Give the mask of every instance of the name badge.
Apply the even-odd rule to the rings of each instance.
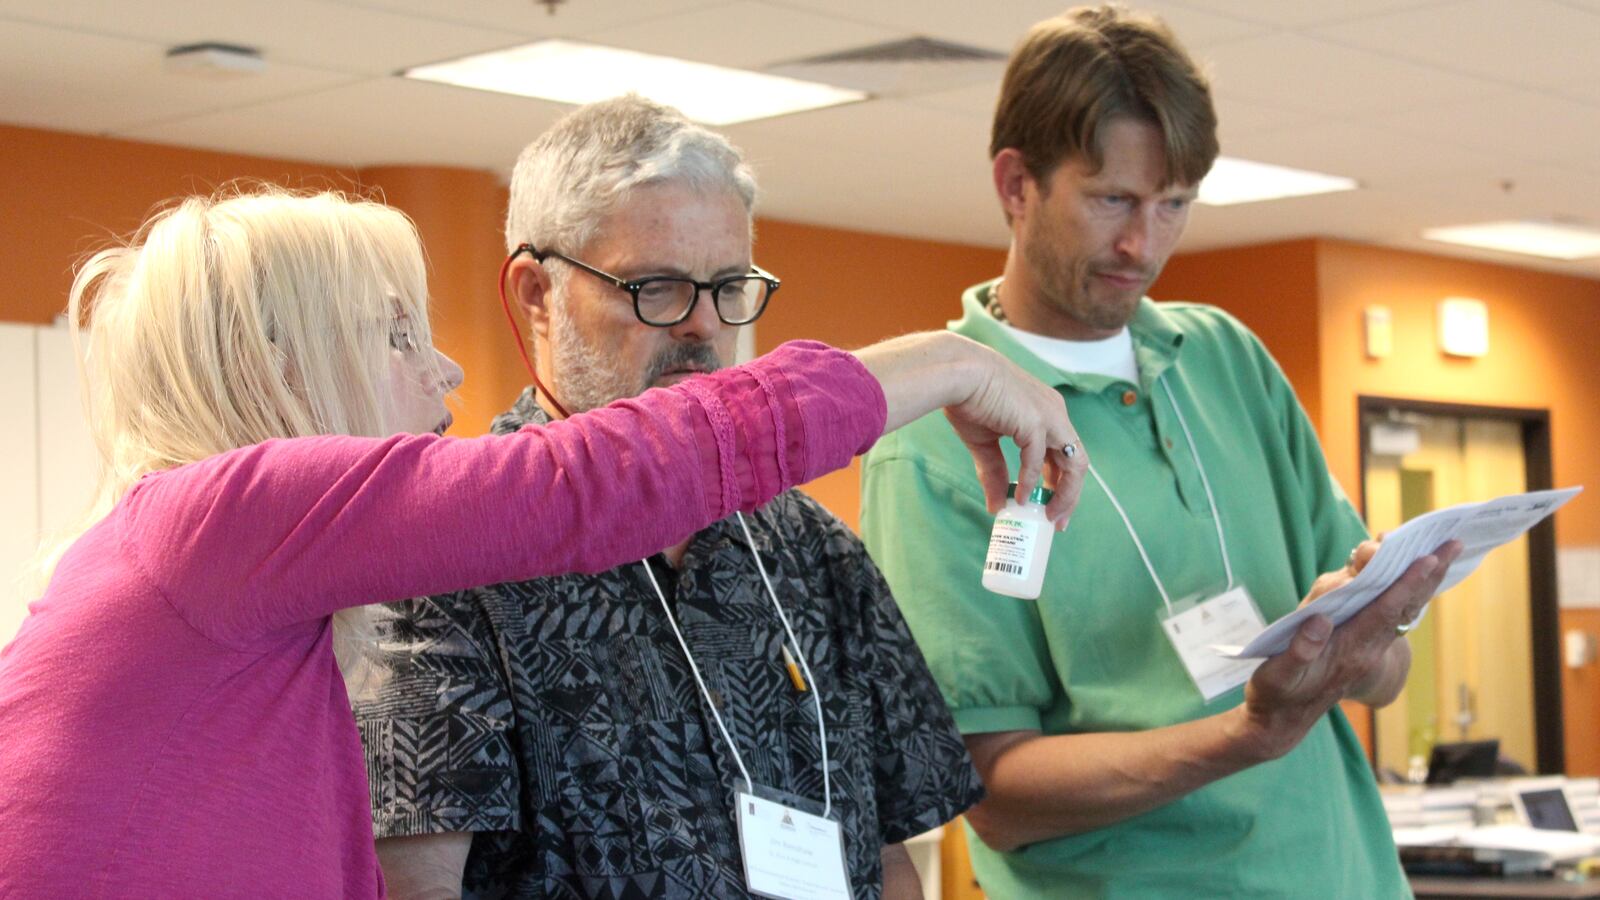
[[[1222,656],[1212,649],[1213,645],[1245,644],[1264,628],[1265,623],[1254,601],[1242,585],[1202,602],[1180,608],[1172,615],[1161,614],[1162,627],[1198,691],[1207,703],[1243,684],[1264,660],[1256,659],[1237,660]]]
[[[768,788],[746,786],[741,780],[735,791],[736,816],[747,887],[752,894],[779,900],[848,900],[852,896],[845,862],[842,832],[839,822],[797,808],[793,803],[767,798],[781,794]]]

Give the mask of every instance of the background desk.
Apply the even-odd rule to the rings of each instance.
[[[1600,900],[1600,878],[1581,882],[1569,882],[1554,878],[1467,878],[1411,877],[1409,882],[1418,900],[1454,900],[1458,898],[1503,898],[1507,900],[1522,900],[1526,898],[1567,898],[1571,900]]]

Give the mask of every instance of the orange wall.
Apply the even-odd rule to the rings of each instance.
[[[1159,300],[1186,300],[1204,302],[1227,309],[1253,330],[1278,360],[1314,424],[1319,422],[1322,378],[1320,351],[1317,341],[1318,318],[1317,241],[1307,239],[1243,248],[1233,248],[1178,255],[1171,259],[1150,294]]]
[[[1162,299],[1190,299],[1222,305],[1258,332],[1284,368],[1319,431],[1334,475],[1357,497],[1359,461],[1356,397],[1367,394],[1486,405],[1546,408],[1551,411],[1556,484],[1600,484],[1600,455],[1591,452],[1600,436],[1600,406],[1592,401],[1600,380],[1600,357],[1576,336],[1600,335],[1600,282],[1518,268],[1316,238],[1175,257],[1153,292]],[[1489,355],[1474,361],[1446,357],[1435,348],[1435,307],[1446,296],[1472,297],[1488,304],[1491,334]],[[1393,314],[1394,354],[1385,360],[1368,360],[1363,353],[1363,309],[1370,304],[1386,304]],[[1559,516],[1558,543],[1575,545],[1600,544],[1600,505],[1579,501]]]
[[[7,212],[0,220],[0,320],[47,323],[64,309],[73,265],[88,253],[135,229],[157,204],[183,193],[204,193],[235,179],[252,179],[298,188],[329,188],[382,197],[414,217],[428,252],[439,346],[462,362],[470,374],[453,410],[461,425],[455,433],[480,433],[494,414],[505,408],[521,386],[519,362],[490,289],[502,251],[501,227],[505,191],[490,173],[456,169],[416,167],[342,169],[287,160],[229,154],[0,125],[0,169]]]
[[[5,205],[0,220],[0,320],[47,323],[64,310],[73,265],[85,255],[106,245],[111,238],[127,235],[146,218],[156,204],[181,194],[206,192],[233,179],[249,178],[296,186],[349,188],[355,183],[356,173],[325,166],[275,159],[219,153],[0,125],[0,201]]]
[[[1600,775],[1600,735],[1596,735],[1596,724],[1600,717],[1600,661],[1593,661],[1578,669],[1568,668],[1563,660],[1562,673],[1564,718],[1567,731],[1566,752],[1566,768],[1569,773],[1592,776]],[[1562,609],[1560,619],[1562,635],[1572,630],[1600,636],[1600,608]]]
[[[960,294],[966,287],[1000,274],[1005,258],[1004,250],[916,240],[769,220],[758,224],[755,258],[785,282],[757,326],[758,350],[764,352],[791,338],[815,338],[850,349],[910,331],[943,328],[946,322],[960,316]],[[854,528],[859,521],[859,460],[851,466],[805,485],[806,491]]]
[[[1600,485],[1600,455],[1593,452],[1600,438],[1600,406],[1595,403],[1595,389],[1600,386],[1600,357],[1589,344],[1600,331],[1600,282],[1504,266],[1332,241],[1319,241],[1323,373],[1323,436],[1334,471],[1347,486],[1357,483],[1359,462],[1356,396],[1366,394],[1487,405],[1550,409],[1555,483]],[[1480,299],[1489,307],[1489,354],[1475,361],[1446,357],[1436,348],[1436,304],[1448,295]],[[1590,545],[1600,543],[1600,503],[1582,497],[1556,517],[1558,545]],[[1381,303],[1392,309],[1395,354],[1385,360],[1367,360],[1363,353],[1363,307]]]
[[[966,287],[1000,274],[1006,256],[1003,250],[911,239],[770,220],[759,223],[755,255],[762,265],[784,279],[784,285],[758,326],[758,350],[765,351],[790,338],[811,337],[846,347],[855,347],[911,331],[943,328],[946,322],[960,316],[960,294]]]

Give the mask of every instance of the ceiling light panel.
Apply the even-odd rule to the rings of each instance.
[[[1600,257],[1600,230],[1548,222],[1530,221],[1499,221],[1478,224],[1425,229],[1421,234],[1426,240],[1558,260],[1574,260]]]
[[[1228,157],[1219,157],[1200,185],[1198,203],[1214,206],[1222,206],[1343,191],[1356,190],[1359,186],[1355,179]]]
[[[578,42],[544,40],[512,48],[404,70],[404,77],[573,104],[596,102],[632,92],[676,108],[695,121],[711,125],[727,125],[865,100],[868,93],[819,83]]]

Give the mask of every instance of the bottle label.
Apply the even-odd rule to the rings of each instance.
[[[995,519],[984,567],[985,572],[994,572],[1023,581],[1027,580],[1036,536],[1036,523],[1021,519],[1009,517],[1002,514]]]

